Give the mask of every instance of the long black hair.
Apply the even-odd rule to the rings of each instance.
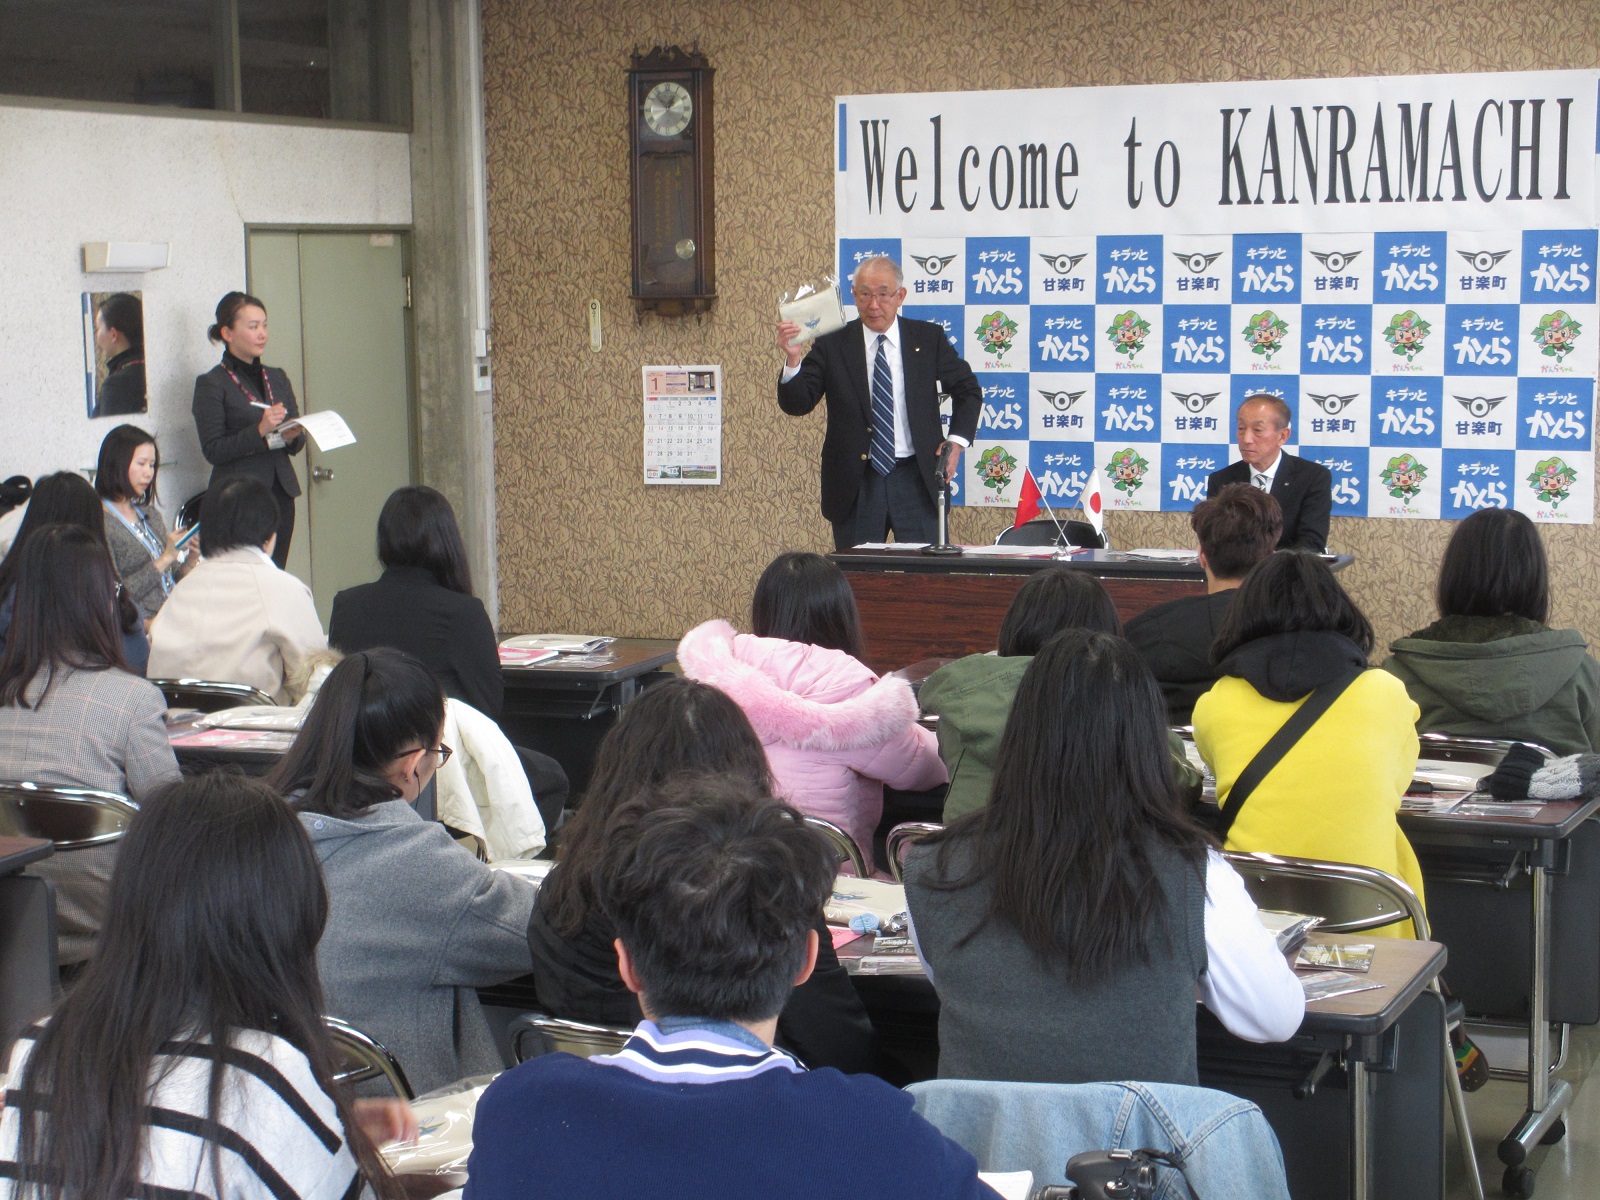
[[[764,750],[747,717],[732,699],[713,687],[676,676],[651,687],[625,708],[599,745],[583,803],[561,831],[558,856],[561,868],[551,873],[541,887],[539,905],[550,924],[561,936],[576,937],[598,901],[592,875],[622,823],[636,819],[635,804],[680,776],[716,776],[736,779],[768,796],[773,786]]]
[[[375,805],[398,797],[400,793],[384,772],[401,755],[419,745],[434,747],[444,720],[445,698],[437,677],[413,657],[393,648],[377,648],[348,655],[329,673],[292,745],[268,779],[284,796],[301,793],[293,799],[296,809],[347,819],[361,816]]]
[[[1288,549],[1275,552],[1248,571],[1218,631],[1211,653],[1213,663],[1219,663],[1241,645],[1274,634],[1302,632],[1334,632],[1349,638],[1365,655],[1371,655],[1375,639],[1372,625],[1320,558],[1302,550]]]
[[[101,302],[97,312],[106,329],[120,333],[127,341],[131,350],[142,351],[144,346],[143,302],[136,296],[123,292],[111,294]]]
[[[452,507],[442,494],[431,487],[412,485],[399,488],[386,500],[379,517],[377,531],[379,561],[386,567],[408,566],[429,570],[441,587],[467,595],[474,594],[465,546]]]
[[[805,552],[786,552],[773,560],[759,578],[752,599],[752,632],[758,636],[778,638],[840,650],[860,659],[865,651],[855,597],[841,569],[820,554]]]
[[[24,547],[35,531],[46,524],[69,524],[91,531],[97,527],[104,538],[104,510],[94,486],[76,472],[62,471],[44,476],[35,481],[31,495],[8,552],[0,563],[0,597],[13,585]]]
[[[79,527],[58,523],[36,527],[22,550],[15,580],[13,618],[0,659],[0,707],[33,707],[42,702],[58,671],[74,669],[95,670],[126,668],[117,616],[116,577],[103,543]],[[31,706],[25,694],[32,680],[44,671],[45,685]]]
[[[1038,571],[1024,583],[1008,608],[998,638],[998,652],[1002,657],[1035,655],[1041,646],[1057,633],[1067,628],[1082,628],[1110,634],[1121,634],[1122,627],[1112,599],[1100,580],[1086,571],[1057,566]]]
[[[172,784],[148,798],[120,844],[104,928],[84,972],[40,1030],[20,1080],[12,1080],[9,1101],[22,1110],[17,1156],[21,1195],[46,1200],[137,1195],[146,1144],[154,1060],[175,1041],[210,1066],[207,1115],[220,1114],[228,1050],[241,1031],[275,1034],[306,1055],[315,1081],[336,1105],[347,1140],[367,1180],[387,1197],[398,1192],[333,1079],[333,1053],[320,1020],[324,1001],[314,954],[327,917],[328,901],[318,861],[298,820],[267,785],[236,774],[214,773]],[[223,1196],[223,1146],[214,1140],[208,1149],[215,1196]]]
[[[1548,620],[1550,604],[1549,573],[1546,553],[1537,527],[1525,514],[1509,509],[1488,508],[1473,513],[1458,525],[1443,555],[1437,585],[1437,602],[1440,616],[1519,616],[1543,624]]]
[[[37,530],[48,524],[67,524],[84,530],[98,542],[112,571],[112,579],[116,578],[105,533],[105,512],[96,488],[76,472],[62,471],[45,476],[36,481],[28,504],[8,552],[0,564],[0,602],[15,584],[23,553],[27,544]],[[120,629],[126,634],[140,628],[140,614],[129,597],[118,590],[116,598],[116,608]]]
[[[157,484],[160,463],[159,450],[153,436],[133,424],[122,424],[111,429],[103,439],[98,458],[94,488],[98,495],[113,502],[129,500],[144,504],[152,504],[158,501]],[[134,494],[129,476],[132,460],[138,448],[148,444],[157,451],[150,484],[143,494]]]
[[[1060,967],[1071,982],[1095,983],[1109,978],[1119,964],[1148,959],[1155,942],[1167,934],[1170,916],[1157,880],[1154,852],[1159,842],[1175,848],[1203,872],[1208,837],[1184,812],[1177,793],[1168,746],[1164,703],[1153,677],[1133,647],[1119,636],[1072,628],[1053,637],[1032,660],[1019,685],[999,746],[990,803],[931,838],[944,887],[961,888],[984,880],[990,887],[987,919],[1008,922],[1032,950]],[[972,847],[971,869],[953,879],[952,850],[961,843]]]

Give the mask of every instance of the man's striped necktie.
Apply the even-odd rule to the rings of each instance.
[[[871,391],[872,401],[872,424],[870,450],[870,462],[875,471],[886,476],[893,471],[895,463],[895,427],[892,378],[885,351],[886,335],[878,334]]]

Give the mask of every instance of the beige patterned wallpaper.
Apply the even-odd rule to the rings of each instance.
[[[1271,0],[1146,0],[1127,4],[1024,2],[963,6],[931,0],[817,1],[808,19],[766,3],[685,0],[672,6],[638,0],[483,0],[502,625],[505,630],[562,630],[670,637],[713,615],[744,622],[750,589],[764,564],[780,550],[831,548],[816,501],[822,411],[798,420],[779,413],[773,392],[779,360],[772,334],[776,296],[791,281],[827,269],[832,260],[832,98],[836,94],[1591,67],[1600,61],[1600,3],[1508,4],[1501,0],[1423,0],[1403,7],[1371,0],[1295,6]],[[633,48],[697,43],[715,67],[718,306],[706,317],[635,319],[630,302],[626,67]],[[707,361],[725,366],[724,486],[648,489],[641,481],[641,364]],[[1344,578],[1386,641],[1430,620],[1433,571],[1452,526],[1442,522],[1335,519],[1331,540],[1358,560]],[[1555,619],[1600,640],[1600,528],[1547,529],[1557,591]],[[1118,518],[1118,544],[1188,545],[1183,514],[1130,514]],[[994,511],[955,510],[955,540],[988,541],[1006,520]],[[591,297],[603,305],[604,350],[590,352],[586,308]]]

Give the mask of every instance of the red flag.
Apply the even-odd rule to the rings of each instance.
[[[1026,468],[1019,495],[1013,529],[1039,517],[1041,494],[1030,470]]]

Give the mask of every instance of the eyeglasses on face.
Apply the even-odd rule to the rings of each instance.
[[[892,300],[898,296],[900,288],[888,289],[883,288],[868,290],[856,288],[852,293],[859,303],[869,301],[880,303]]]
[[[453,749],[442,742],[439,746],[433,747],[422,746],[413,748],[403,752],[395,757],[402,758],[415,753],[431,754],[438,757],[438,766],[442,767],[449,760],[453,753]]]

